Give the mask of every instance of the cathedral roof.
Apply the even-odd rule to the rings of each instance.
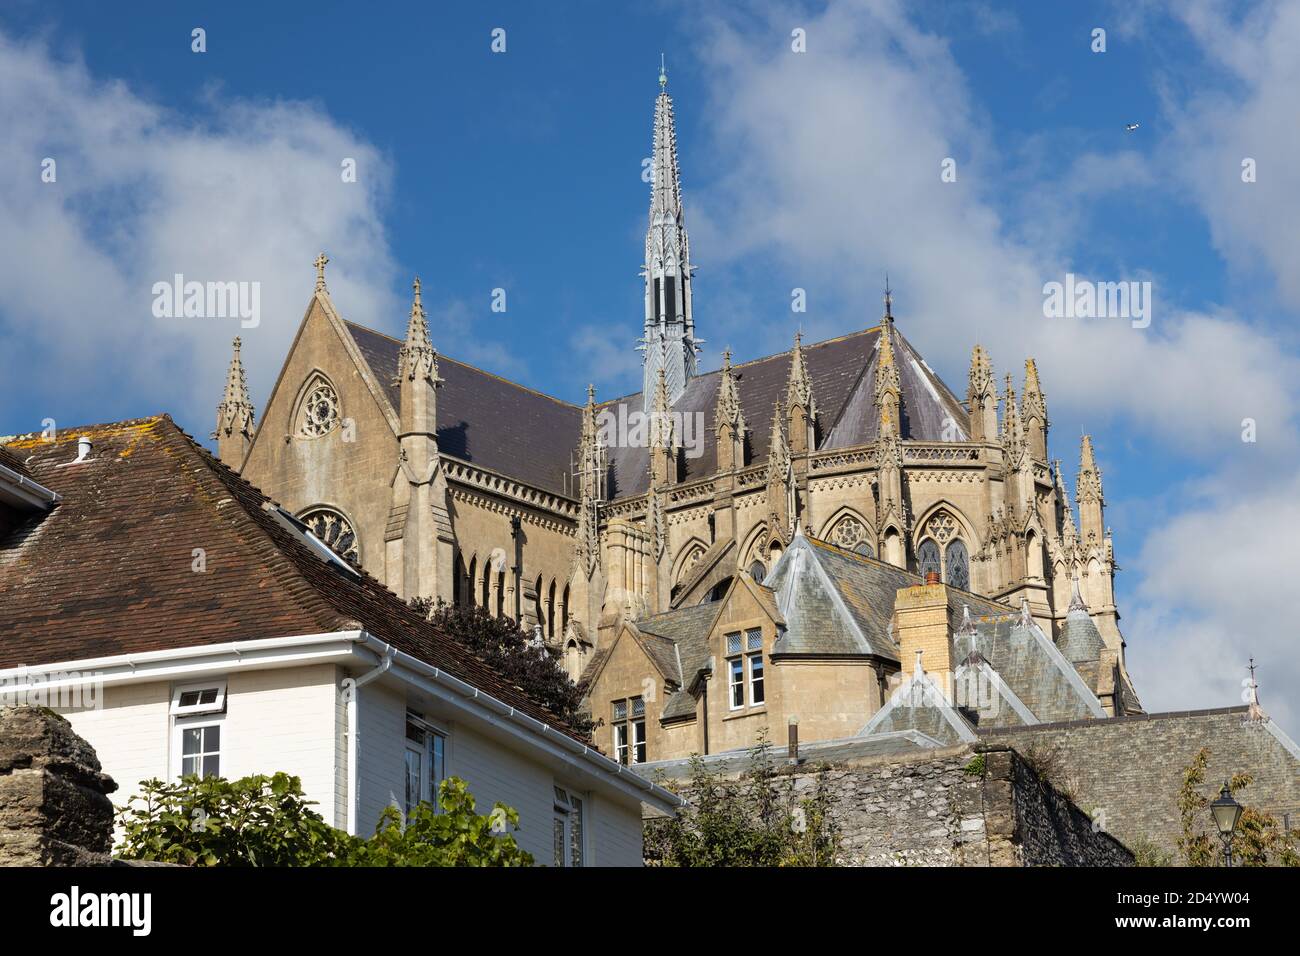
[[[31,475],[63,496],[57,506],[0,535],[0,595],[4,596],[3,638],[0,642],[0,669],[58,663],[280,637],[362,629],[399,650],[443,670],[560,731],[572,733],[556,716],[449,637],[368,574],[324,559],[264,495],[224,465],[165,416],[64,430],[53,441],[34,435],[8,440],[8,450],[23,458]],[[82,435],[93,442],[88,458],[72,465]],[[197,569],[199,548],[206,566]]]
[[[550,492],[575,497],[566,478],[572,470],[571,457],[578,443],[582,409],[440,354],[437,367],[443,382],[437,393],[437,439],[440,452]],[[349,322],[344,322],[361,353],[384,388],[394,409],[400,408],[400,392],[397,382],[400,341],[377,331]]]
[[[874,403],[874,383],[880,327],[875,327],[803,347],[818,413],[818,451],[850,447],[876,440],[879,422]],[[894,343],[901,384],[901,437],[905,440],[944,441],[945,423],[951,420],[956,428],[947,439],[966,440],[969,417],[956,395],[946,386],[895,328]],[[743,418],[749,422],[768,422],[773,404],[786,398],[792,353],[784,352],[731,367],[737,379]],[[715,437],[706,424],[712,422],[719,390],[720,370],[695,376],[673,407],[673,412],[704,424],[701,457],[683,459],[682,482],[705,478],[717,470]],[[648,448],[641,446],[609,448],[610,471],[609,498],[614,499],[644,493],[648,486]],[[767,460],[770,432],[757,426],[747,434],[747,464],[761,464]],[[642,394],[637,393],[602,404],[601,409],[615,409],[624,404],[629,412],[643,408]],[[692,435],[700,436],[701,427],[696,427]]]

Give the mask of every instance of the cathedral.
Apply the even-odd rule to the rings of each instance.
[[[673,106],[662,72],[653,115],[652,181],[644,263],[643,375],[641,392],[601,402],[589,386],[584,404],[546,395],[438,353],[417,278],[402,338],[346,319],[329,294],[324,253],[316,259],[315,289],[259,422],[255,420],[236,338],[215,435],[220,458],[291,512],[320,539],[404,598],[425,597],[484,608],[538,635],[589,690],[622,629],[644,623],[645,686],[662,681],[662,695],[592,696],[593,712],[609,721],[662,703],[660,724],[696,719],[682,659],[689,631],[709,630],[708,608],[743,599],[771,615],[778,639],[786,628],[770,587],[779,567],[787,578],[806,562],[780,563],[797,542],[811,568],[817,553],[858,562],[818,598],[840,608],[854,581],[889,581],[880,627],[867,644],[801,655],[843,668],[867,661],[881,690],[862,706],[863,722],[882,706],[884,686],[913,670],[898,648],[908,609],[891,603],[910,585],[942,583],[954,614],[1012,615],[1064,649],[1082,613],[1099,639],[1092,658],[1107,661],[1117,690],[1107,714],[1141,710],[1126,668],[1114,585],[1113,540],[1105,521],[1102,476],[1090,438],[1083,437],[1071,494],[1062,464],[1049,455],[1047,400],[1033,358],[999,387],[990,354],[974,344],[964,399],[940,380],[905,334],[887,289],[880,322],[826,341],[806,344],[796,332],[789,351],[701,372],[690,248],[683,209]],[[782,656],[767,643],[769,658],[769,682]],[[649,421],[647,429],[613,427],[631,420]],[[616,749],[630,742],[617,736],[600,744]],[[731,648],[721,647],[700,659],[725,658]],[[696,735],[670,753],[699,747]]]

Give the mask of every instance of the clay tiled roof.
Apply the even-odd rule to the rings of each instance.
[[[178,428],[167,416],[65,430],[57,441],[42,441],[38,435],[9,441],[8,450],[26,459],[33,478],[64,496],[51,512],[0,537],[0,669],[220,643],[361,629],[566,733],[573,733],[554,714],[432,625],[364,571],[359,576],[324,560],[263,507],[267,499]],[[73,466],[77,438],[86,434],[94,444],[90,458]],[[196,550],[201,548],[205,569],[195,570]]]
[[[438,390],[437,435],[440,452],[516,479],[540,489],[574,497],[565,478],[571,471],[571,459],[580,437],[582,409],[439,354],[438,365],[443,384]],[[403,343],[382,333],[348,322],[346,327],[386,393],[395,411],[400,408],[400,390],[397,384],[398,353]]]

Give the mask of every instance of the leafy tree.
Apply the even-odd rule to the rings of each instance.
[[[426,598],[414,598],[409,604],[426,615],[429,620],[515,685],[521,688],[547,707],[580,735],[589,739],[595,724],[583,707],[581,692],[548,650],[530,645],[530,637],[509,618],[492,616],[483,607],[450,605],[440,600],[436,603]]]
[[[170,784],[153,778],[142,783],[140,793],[118,812],[125,838],[117,854],[122,859],[176,863],[197,866],[527,866],[534,862],[507,830],[518,826],[517,811],[497,803],[489,816],[479,816],[465,782],[455,777],[443,781],[439,793],[440,814],[423,802],[405,819],[395,807],[386,808],[372,840],[351,836],[327,824],[304,796],[299,778],[282,772],[230,781],[219,777],[188,777]]]
[[[1204,784],[1210,749],[1202,747],[1185,770],[1178,798],[1182,834],[1177,842],[1185,864],[1189,866],[1217,866],[1221,859],[1217,833],[1212,837],[1203,828],[1204,823],[1212,820],[1208,811],[1210,800],[1198,790]],[[1245,804],[1232,840],[1233,861],[1240,866],[1262,866],[1272,864],[1287,866],[1300,866],[1300,830],[1287,830],[1279,825],[1275,817]],[[1234,796],[1252,783],[1252,776],[1247,773],[1237,773],[1227,781],[1229,790]]]
[[[165,862],[199,866],[307,866],[338,865],[351,855],[358,840],[328,825],[305,799],[299,778],[280,772],[270,776],[256,775],[232,781],[219,777],[187,777],[175,783],[154,779],[143,781],[140,793],[118,812],[125,839],[117,854],[123,859]]]
[[[420,803],[405,819],[396,807],[390,806],[384,811],[375,836],[360,847],[358,865],[379,866],[486,866],[525,867],[534,865],[534,858],[519,847],[507,828],[518,828],[518,812],[497,802],[491,815],[477,816],[475,801],[463,780],[449,777],[441,783],[439,794],[440,814],[428,803]]]
[[[793,778],[779,774],[771,755],[771,745],[763,740],[749,752],[749,765],[741,776],[729,779],[719,771],[711,771],[698,755],[691,757],[689,778],[678,790],[689,802],[675,817],[648,822],[645,832],[645,858],[654,865],[690,867],[746,866],[833,866],[839,838],[830,814],[831,799],[818,770],[811,794],[805,797],[796,796]]]

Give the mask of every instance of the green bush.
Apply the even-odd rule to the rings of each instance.
[[[282,772],[230,781],[220,777],[187,777],[178,782],[144,781],[139,792],[118,813],[125,836],[117,854],[120,859],[208,866],[529,866],[534,862],[507,830],[519,827],[515,810],[497,803],[489,816],[476,815],[474,800],[463,780],[451,777],[441,783],[438,799],[441,812],[422,802],[406,819],[394,806],[386,809],[371,840],[351,836],[327,824],[304,796],[299,778]]]

